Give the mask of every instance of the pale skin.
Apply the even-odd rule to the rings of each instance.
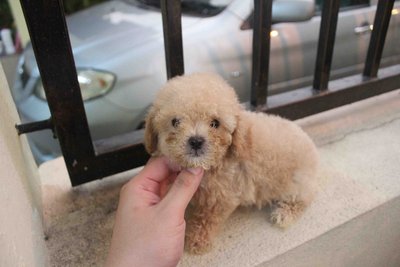
[[[184,217],[185,210],[190,200],[196,191],[204,174],[203,169],[199,168],[183,170],[179,172],[173,171],[165,157],[151,158],[144,168],[139,174],[124,185],[121,191],[109,253],[106,263],[107,267],[144,266],[153,267],[176,266],[183,254],[186,223]]]

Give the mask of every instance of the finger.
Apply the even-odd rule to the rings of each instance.
[[[174,182],[178,174],[179,173],[173,173],[166,179],[160,183],[160,198],[163,199],[169,190],[171,186]]]
[[[167,194],[161,202],[164,208],[170,209],[179,212],[182,217],[187,206],[197,189],[200,183],[204,173],[204,170],[201,168],[195,168],[181,171],[175,180]]]
[[[132,179],[128,183],[124,185],[121,191],[121,195],[127,194],[130,195],[137,195],[138,191],[144,191],[143,190],[150,192],[154,192],[155,194],[159,194],[160,182],[171,174],[168,166],[166,162],[166,158],[162,157],[149,158],[150,159],[142,170]]]
[[[153,157],[148,161],[140,173],[137,175],[139,179],[151,179],[159,182],[163,180],[170,175],[171,171],[169,167],[167,158],[163,157]]]

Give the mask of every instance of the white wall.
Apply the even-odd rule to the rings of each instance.
[[[9,5],[14,18],[15,23],[17,27],[17,29],[23,45],[25,48],[25,46],[29,41],[30,40],[28,31],[23,13],[21,6],[20,1],[10,0],[8,0]]]
[[[27,143],[25,136],[19,137],[14,126],[19,122],[18,115],[11,97],[2,66],[0,64],[0,266],[47,266],[48,262],[43,233],[40,182],[37,169]]]

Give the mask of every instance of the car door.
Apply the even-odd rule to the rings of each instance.
[[[244,26],[251,16],[252,10],[252,1],[236,0],[221,14],[213,18],[204,19],[199,29],[192,33],[184,33],[184,37],[190,37],[197,36],[191,44],[185,43],[191,47],[185,47],[185,67],[188,72],[200,71],[208,71],[217,72],[227,80],[237,91],[241,101],[249,101],[250,91],[252,52],[252,39],[253,33],[250,25]],[[311,85],[313,80],[321,19],[321,4],[323,0],[316,0],[316,14],[312,19],[302,22],[278,23],[272,25],[270,53],[269,80],[269,95]],[[376,6],[370,4],[370,0],[341,0],[331,72],[331,79],[335,79],[358,73],[362,71],[369,43]],[[399,15],[395,18],[392,18],[386,42],[383,62],[386,58],[393,60],[392,56],[398,52],[400,45],[395,45],[396,39],[398,44],[399,29],[398,25]]]
[[[336,35],[331,71],[331,79],[335,79],[362,72],[364,66],[372,31],[376,10],[377,1],[361,0],[341,0]],[[399,34],[400,29],[399,24],[399,16],[395,16],[398,14],[399,1],[398,0],[391,14],[393,14],[389,25],[382,57],[381,66],[398,63],[400,62],[400,53],[399,45],[400,41]],[[316,2],[322,2],[320,0]]]
[[[316,16],[309,21],[296,23],[281,23],[273,25],[273,30],[272,35],[277,37],[271,39],[271,50],[270,89],[271,93],[275,93],[311,85],[315,69],[315,65],[321,19],[321,6],[322,0],[316,1]],[[371,18],[367,15],[373,10],[369,6],[369,0],[341,0],[340,7],[331,71],[331,79],[347,76],[361,71],[367,49],[370,32]],[[355,33],[356,29],[360,33]],[[273,43],[279,43],[277,46]]]
[[[381,61],[381,66],[386,66],[396,64],[400,64],[400,0],[396,0],[393,8],[391,13],[391,17],[387,34],[384,48]],[[374,19],[374,12],[368,13],[369,18]]]
[[[269,79],[269,93],[272,94],[311,85],[313,80],[321,19],[321,10],[322,0],[316,0],[316,15],[310,21],[291,23],[279,23],[272,25],[271,38],[270,70]],[[341,0],[331,70],[331,80],[362,72],[370,39],[376,8],[376,2],[371,4],[369,0]],[[396,1],[387,36],[382,61],[382,65],[394,64],[399,62],[400,38],[399,17],[399,1]]]
[[[337,26],[335,43],[332,62],[331,73],[331,79],[334,79],[358,73],[362,71],[365,60],[371,34],[373,21],[373,17],[371,17],[377,8],[370,6],[369,0],[341,0],[341,4]]]

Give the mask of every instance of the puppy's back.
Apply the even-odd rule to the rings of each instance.
[[[250,154],[251,163],[258,171],[259,175],[264,176],[267,174],[273,178],[286,177],[291,178],[298,171],[306,172],[311,174],[314,173],[318,163],[318,156],[315,146],[310,138],[299,126],[292,122],[277,116],[245,111],[241,115],[242,127],[247,128],[248,134],[248,147]]]

